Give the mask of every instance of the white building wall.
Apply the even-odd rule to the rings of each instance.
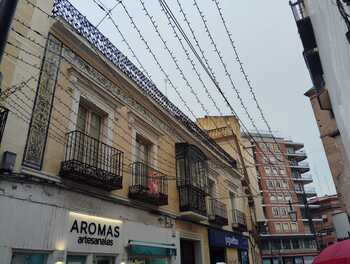
[[[325,81],[330,94],[332,105],[340,132],[342,136],[346,153],[349,161],[350,153],[350,106],[349,102],[350,96],[350,45],[344,34],[348,31],[335,3],[335,1],[307,0],[308,10],[314,29],[323,68]],[[350,12],[349,8],[346,9]]]
[[[340,194],[343,201],[346,205],[348,211],[350,212],[350,194],[348,191],[350,187],[350,174],[348,169],[350,166],[350,79],[350,45],[345,35],[348,30],[343,19],[340,14],[335,1],[311,0],[306,1],[308,10],[314,29],[322,65],[324,72],[324,77],[329,93],[338,128],[341,134],[341,138],[339,144],[339,149],[344,149],[343,154],[344,159],[342,171],[341,175],[334,175],[337,190]],[[346,10],[350,13],[350,8],[345,5]]]

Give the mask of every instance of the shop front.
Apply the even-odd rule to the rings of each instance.
[[[42,186],[9,184],[3,181],[0,185],[6,195],[0,198],[0,211],[7,214],[0,214],[0,264],[7,264],[124,264],[128,263],[135,264],[180,264],[180,244],[179,235],[174,228],[161,226],[158,215],[152,214],[138,209],[106,201],[81,194],[57,189],[52,187],[43,188]]]
[[[208,236],[209,234],[209,244],[210,256],[211,264],[221,263],[225,263],[229,264],[234,263],[249,264],[248,245],[248,239],[242,235],[238,234],[228,231],[213,229],[209,229]]]

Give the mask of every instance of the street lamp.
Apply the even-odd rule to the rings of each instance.
[[[292,222],[296,222],[297,220],[297,212],[293,209],[291,201],[289,199],[289,211],[288,213]]]

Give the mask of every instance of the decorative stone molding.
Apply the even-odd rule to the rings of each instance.
[[[62,43],[52,35],[50,34],[47,41],[44,57],[42,64],[42,69],[39,80],[35,98],[31,120],[27,140],[23,161],[23,165],[36,169],[41,170],[45,149],[49,127],[56,84],[61,58]]]

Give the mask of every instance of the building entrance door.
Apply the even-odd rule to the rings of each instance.
[[[226,263],[226,257],[225,248],[219,247],[210,247],[210,254],[211,264],[222,263]]]
[[[68,255],[67,258],[67,264],[85,264],[86,262],[86,256],[69,255]]]
[[[180,241],[181,259],[181,263],[192,264],[196,264],[195,259],[195,242],[190,240],[181,239]]]

